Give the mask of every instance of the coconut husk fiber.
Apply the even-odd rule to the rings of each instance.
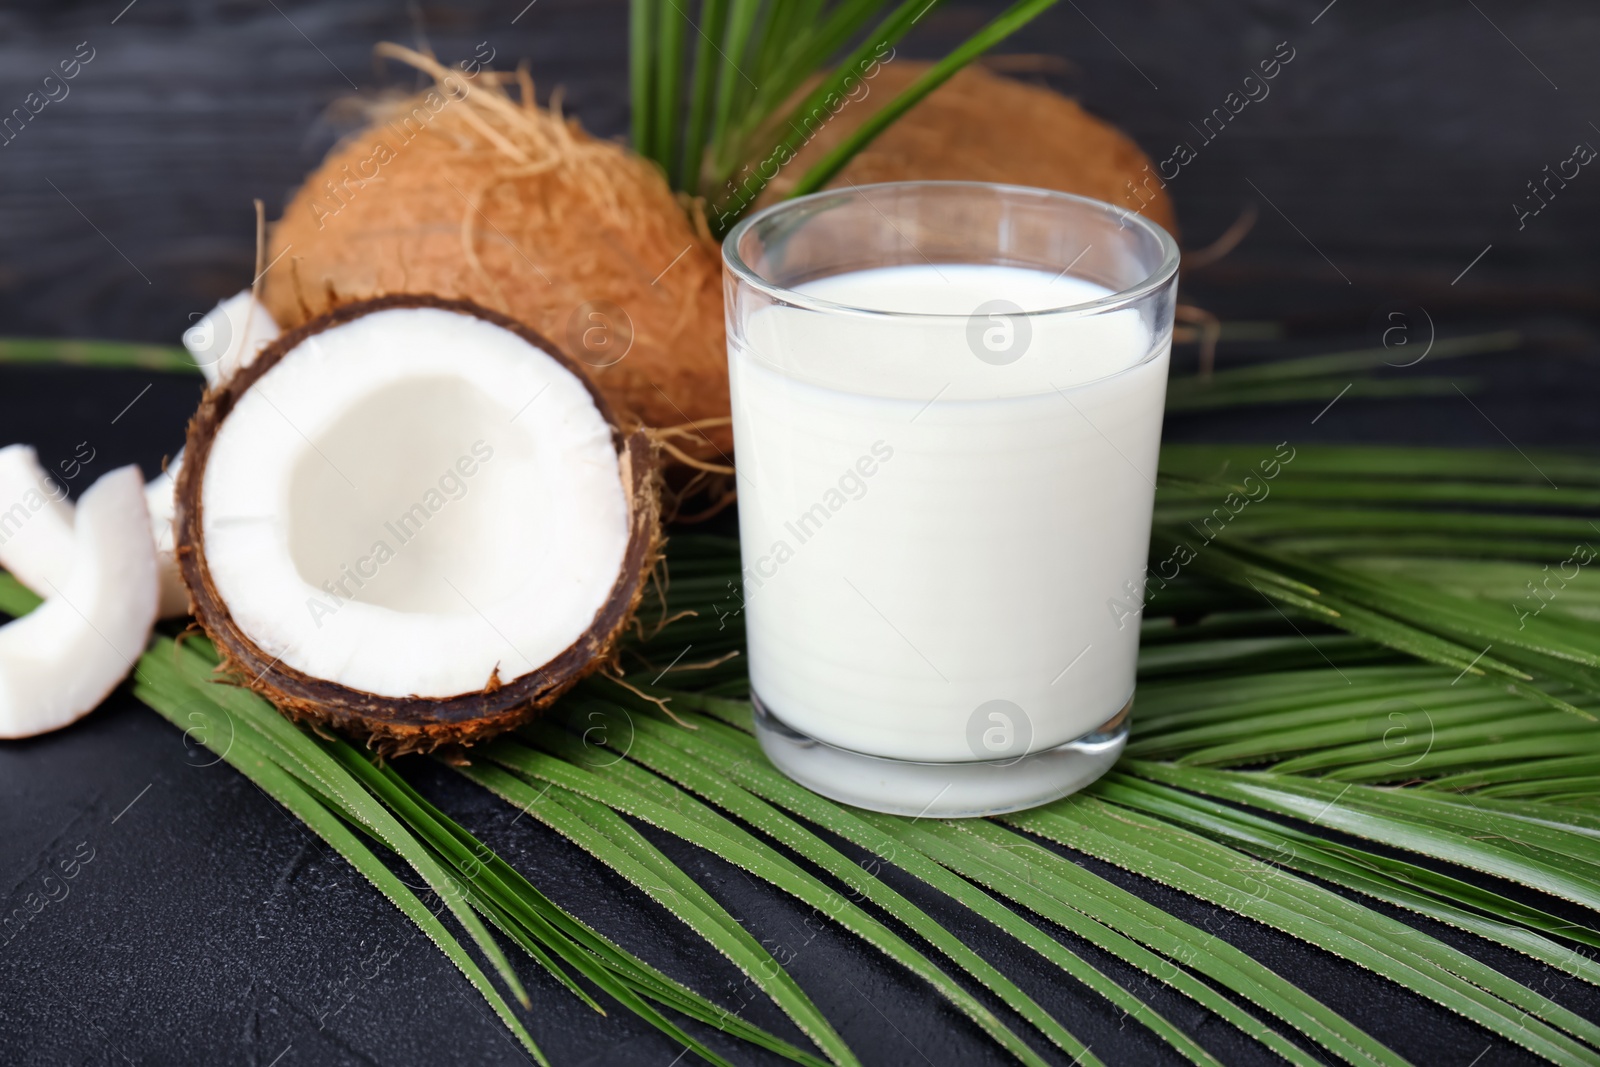
[[[1077,102],[1047,88],[1028,84],[973,64],[961,70],[880,134],[829,183],[830,187],[916,179],[985,181],[1047,188],[1096,198],[1143,214],[1176,234],[1176,219],[1172,205],[1145,153],[1121,131],[1085,111]],[[807,169],[932,66],[928,63],[899,58],[879,66],[875,75],[863,82],[868,94],[836,113],[779,173],[757,202],[764,205],[785,196]]]
[[[379,110],[371,124],[339,145],[299,189],[272,231],[262,300],[286,330],[342,305],[403,292],[469,300],[507,315],[551,339],[582,365],[619,413],[655,427],[671,427],[727,415],[729,406],[718,249],[702,222],[679,201],[655,167],[619,144],[593,138],[557,110],[537,107],[527,75],[465,74],[408,49],[386,44],[378,50],[433,75],[435,88]],[[726,426],[710,431],[722,451],[732,450]]]

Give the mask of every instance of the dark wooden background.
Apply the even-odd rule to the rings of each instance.
[[[1433,299],[1442,310],[1500,305],[1592,310],[1597,299],[1600,175],[1586,170],[1521,232],[1511,204],[1580,140],[1600,145],[1600,9],[1586,0],[1334,0],[1209,0],[1065,0],[1008,47],[1058,57],[1060,70],[1042,76],[1125,128],[1158,160],[1193,129],[1282,40],[1296,51],[1266,100],[1253,104],[1172,183],[1188,246],[1206,244],[1253,202],[1264,215],[1239,252],[1192,280],[1194,292],[1231,314],[1282,316],[1289,306],[1364,318],[1377,303],[1398,297]],[[0,16],[0,112],[6,113],[81,41],[96,51],[63,102],[50,104],[0,155],[0,329],[171,341],[195,311],[249,279],[253,240],[250,198],[262,197],[272,215],[343,129],[337,102],[351,92],[414,83],[412,73],[375,62],[370,46],[381,39],[428,45],[452,62],[487,40],[502,62],[527,57],[542,90],[563,86],[569,109],[607,136],[625,130],[625,4],[555,0],[444,3],[151,0],[91,4],[14,0]],[[949,3],[905,47],[924,54],[975,27],[996,4]],[[1487,245],[1494,247],[1454,288],[1449,284]]]
[[[1296,51],[1265,100],[1252,104],[1172,182],[1186,247],[1203,247],[1253,204],[1260,222],[1232,255],[1184,278],[1184,297],[1230,319],[1274,319],[1289,337],[1270,346],[1224,345],[1223,355],[1311,351],[1374,340],[1374,316],[1406,305],[1426,307],[1443,336],[1515,324],[1530,340],[1519,353],[1459,364],[1483,382],[1479,414],[1455,397],[1402,402],[1347,401],[1311,427],[1318,405],[1169,420],[1168,436],[1195,439],[1391,440],[1499,447],[1597,443],[1600,167],[1588,166],[1521,230],[1512,204],[1582,141],[1600,146],[1600,9],[1590,0],[1153,0],[1065,0],[1007,48],[1055,57],[1042,77],[1128,130],[1159,160],[1283,40]],[[46,866],[86,842],[96,856],[63,899],[0,948],[0,1061],[11,1063],[516,1063],[523,1059],[458,975],[370,888],[252,787],[123,694],[80,725],[35,742],[0,745],[0,898],[9,912]],[[552,0],[407,4],[397,0],[35,1],[0,11],[0,115],[7,114],[83,41],[95,52],[62,100],[48,105],[0,154],[0,334],[175,341],[193,315],[250,280],[255,196],[275,215],[298,180],[347,127],[347,95],[415,84],[411,73],[374,63],[374,42],[423,43],[451,62],[488,40],[505,67],[526,56],[543,92],[561,85],[569,109],[604,135],[625,128],[625,4]],[[92,441],[96,473],[129,461],[153,471],[174,448],[199,391],[193,378],[0,365],[0,440],[36,443],[48,462]],[[420,767],[416,773],[434,795],[561,900],[654,961],[712,991],[726,991],[735,976],[665,915],[571,847],[478,792]],[[970,1026],[847,936],[830,930],[799,952],[793,970],[870,1065],[999,1063],[1001,1058]],[[1528,1062],[1514,1047],[1318,952],[1132,877],[1107,873],[1183,915],[1213,924],[1419,1063],[1483,1067]],[[557,1063],[668,1065],[679,1050],[627,1017],[598,1018],[550,983],[529,974],[536,1004],[529,1025]],[[1164,1063],[1163,1051],[1079,989],[981,934],[977,943],[1113,1063]],[[802,910],[711,857],[661,842],[762,936],[788,937]],[[928,54],[973,28],[999,3],[950,3],[906,44],[906,54]],[[1267,1062],[1232,1030],[1157,993],[1155,1000],[1229,1063]],[[1487,957],[1594,1018],[1600,995],[1502,954]],[[364,963],[376,949],[399,954],[374,976]],[[748,1016],[776,1028],[783,1022],[759,1000]]]

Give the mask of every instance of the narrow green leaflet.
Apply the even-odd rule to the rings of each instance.
[[[25,587],[10,574],[0,571],[0,613],[15,617],[19,617],[26,614],[42,602],[41,598]]]
[[[186,349],[177,347],[98,340],[0,338],[0,364],[46,364],[198,374],[200,369]]]
[[[791,192],[790,196],[801,196],[818,190],[831,180],[868,144],[900,117],[969,63],[1025,25],[1054,4],[1056,0],[1018,0],[956,49],[936,63],[904,90],[871,116],[802,176]]]
[[[447,906],[489,960],[505,986],[526,1007],[530,1000],[505,956],[478,917],[463,900],[456,877],[405,829],[395,814],[364,789],[344,768],[306,733],[276,712],[265,700],[247,690],[224,685],[211,685],[208,695],[231,716],[233,722],[259,736],[262,744],[278,752],[278,762],[313,790],[317,790],[337,804],[342,815],[370,831],[380,841],[410,864]],[[155,652],[172,656],[191,684],[210,685],[216,664],[191,646],[159,642]]]
[[[1553,1031],[1553,1026],[1600,1047],[1600,1028],[1487,966],[1414,929],[1266,863],[1240,859],[1235,851],[1174,827],[1111,810],[1092,797],[1084,796],[1004,819],[1130,870],[1152,877],[1306,941],[1385,976],[1494,1031],[1512,1034],[1528,1049],[1552,1061],[1577,1066],[1589,1058],[1582,1044]]]
[[[1170,962],[1098,923],[1101,913],[1125,905],[1140,915],[1165,914],[1074,865],[1045,874],[1016,877],[1014,872],[995,871],[994,857],[987,863],[964,854],[961,848],[935,842],[927,858],[975,880],[1119,956],[1159,980],[1178,987],[1295,1062],[1304,1062],[1295,1047],[1198,983]],[[1282,981],[1244,955],[1235,953],[1228,960],[1206,963],[1212,970],[1235,980],[1247,997],[1281,1008],[1290,1023],[1338,1047],[1366,1047],[1368,1039],[1345,1024],[1297,991],[1283,995],[1276,988]],[[715,724],[701,721],[693,734],[654,723],[654,732],[700,761],[713,760],[725,775],[742,781],[764,769],[749,738],[739,739]],[[1165,916],[1170,929],[1151,946],[1178,956],[1195,957],[1213,938]],[[881,831],[894,835],[909,823],[931,828],[940,824],[860,813]],[[916,854],[899,851],[893,862],[933,885]],[[843,815],[846,810],[814,796],[801,812],[813,818],[831,808]],[[645,752],[637,736],[629,751],[652,766],[659,757]],[[715,739],[728,747],[728,759],[720,759],[701,742]],[[1152,922],[1133,922],[1135,941],[1148,941]],[[883,857],[883,843],[876,833],[859,842]],[[1038,888],[1048,880],[1063,887],[1054,895],[1042,895]],[[1040,851],[1024,839],[1014,838],[1007,848]],[[782,777],[767,769],[766,787],[773,788]],[[849,819],[841,827],[837,818],[823,824],[845,833]],[[805,792],[789,783],[791,797]],[[1094,908],[1082,908],[1086,898],[1094,901]],[[1369,1062],[1365,1052],[1352,1062]],[[649,728],[635,719],[638,730]]]
[[[461,773],[573,841],[634,884],[702,936],[764,992],[837,1064],[854,1064],[858,1061],[836,1032],[780,963],[709,895],[612,810],[575,793],[535,787],[492,764],[476,764],[457,768]]]
[[[1560,852],[1533,843],[1532,827],[1496,819],[1463,801],[1463,810],[1441,810],[1439,804],[1449,802],[1411,790],[1385,790],[1349,783],[1343,785],[1286,775],[1204,770],[1132,760],[1127,768],[1134,774],[1207,795],[1290,816],[1390,846],[1405,849],[1524,884],[1539,885],[1545,892],[1600,911],[1600,869],[1579,856],[1597,854],[1575,835],[1565,843],[1578,851]]]
[[[206,699],[171,667],[166,649],[160,644],[142,659],[135,695],[194,740],[206,745],[256,784],[338,852],[404,914],[453,962],[537,1063],[549,1066],[546,1058],[512,1010],[457,940],[401,879],[397,878],[326,805],[298,780],[275,763],[250,736],[237,734],[227,710]]]
[[[634,150],[658,164],[674,190],[700,198],[711,230],[720,235],[752,208],[771,180],[839,109],[874,65],[892,58],[892,47],[926,18],[942,0],[647,0],[630,0],[630,80]],[[815,190],[839,172],[871,140],[961,68],[1028,23],[1057,0],[1018,0],[935,63],[925,74],[856,127],[797,181],[794,195]]]
[[[1600,986],[1600,965],[1555,938],[1567,939],[1600,950],[1600,934],[1509,898],[1401,860],[1374,856],[1235,808],[1213,804],[1186,792],[1120,773],[1103,780],[1093,792],[1099,798],[1152,815],[1213,838],[1271,864],[1309,874],[1484,937]]]
[[[1018,893],[1017,880],[1029,888],[1016,898],[1047,917],[1061,922],[1064,910],[1073,910],[1122,932],[1183,967],[1195,971],[1284,1022],[1349,1064],[1401,1064],[1407,1061],[1348,1021],[1229,943],[1173,918],[1161,909],[1058,856],[988,822],[975,820],[967,824],[937,824],[929,830],[952,842],[972,837],[982,844],[981,850],[968,842],[968,855],[978,862],[977,877],[986,878],[985,868],[1012,876],[1012,894]]]
[[[183,649],[162,638],[140,662],[138,693],[199,740],[225,739],[224,751],[253,752],[271,766],[265,774],[286,779],[321,808],[305,819],[320,834],[322,825],[353,825],[403,856],[420,873],[449,871],[440,899],[460,918],[461,906],[469,904],[566,984],[582,1000],[595,1003],[558,965],[552,954],[708,1063],[730,1067],[727,1061],[646,1002],[647,998],[796,1062],[819,1067],[824,1062],[737,1018],[606,941],[554,906],[489,850],[438,812],[391,771],[378,768],[343,742],[317,738],[268,710],[264,723],[244,719],[259,710],[240,701],[230,708],[228,700],[254,696],[210,679],[204,640],[190,641]],[[408,900],[395,903],[446,951],[519,1037],[526,1036],[471,960],[454,941],[436,936],[443,927],[417,919]],[[500,952],[484,932],[480,947],[493,960]],[[370,854],[363,848],[355,863],[367,876]],[[258,761],[238,765],[253,777]],[[469,913],[464,928],[483,930]],[[418,827],[426,831],[422,837],[410,836]]]
[[[1086,963],[955,872],[959,868],[944,843],[918,836],[914,821],[844,808],[807,791],[777,773],[758,755],[752,738],[731,732],[725,723],[697,720],[700,729],[692,735],[658,726],[650,737],[628,749],[643,764],[662,769],[670,763],[661,760],[656,739],[681,749],[686,756],[715,767],[720,774],[770,802],[842,836],[869,851],[876,857],[863,871],[873,873],[884,864],[893,864],[932,886],[1024,942],[1157,1033],[1194,1062],[1205,1062],[1210,1056],[1147,1005],[1104,977],[1085,974]],[[1155,954],[1076,911],[1046,904],[1040,912],[1155,978],[1187,993],[1294,1061],[1295,1047],[1207,988]],[[1038,910],[1038,894],[1013,895],[1016,886],[1004,878],[985,881],[1002,894]],[[693,702],[728,708],[729,703],[701,698]]]
[[[1191,410],[1232,407],[1249,404],[1323,400],[1349,386],[1348,396],[1383,396],[1446,395],[1456,391],[1450,379],[1423,377],[1348,380],[1354,376],[1396,365],[1396,350],[1383,347],[1269,360],[1215,371],[1208,379],[1197,376],[1175,379],[1168,388],[1167,410]],[[1514,331],[1498,331],[1490,333],[1438,339],[1429,346],[1427,356],[1431,363],[1450,358],[1513,351],[1522,345],[1522,336]],[[1387,468],[1372,473],[1391,473]]]
[[[924,980],[1023,1062],[1043,1064],[1042,1060],[983,1003],[950,978],[902,938],[850,900],[769,849],[741,839],[744,835],[690,821],[677,811],[624,787],[593,783],[592,775],[552,756],[501,740],[483,747],[483,754],[518,772],[597,800],[703,847],[804,902],[823,905],[830,917]],[[908,901],[875,878],[855,882],[868,897],[929,940],[987,986],[1015,990],[1014,985]],[[831,863],[835,873],[855,865],[840,855]]]

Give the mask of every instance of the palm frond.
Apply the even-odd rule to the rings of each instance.
[[[258,697],[213,676],[218,662],[205,640],[157,638],[136,667],[135,695],[253,780],[341,853],[446,953],[535,1058],[547,1062],[518,1017],[453,934],[386,867],[356,833],[382,846],[415,870],[491,964],[502,985],[526,1008],[529,997],[484,923],[496,928],[581,1000],[603,1009],[576,980],[579,976],[711,1064],[729,1063],[657,1006],[798,1062],[820,1067],[821,1060],[748,1023],[645,963],[559,908],[501,858],[423,798],[394,772],[345,742],[317,735],[287,720]],[[0,584],[1,607],[26,604]]]
[[[657,163],[675,190],[704,199],[713,231],[720,235],[751,208],[770,181],[841,107],[859,81],[937,6],[942,0],[702,0],[632,0],[630,11],[630,71],[634,150]],[[793,196],[819,188],[884,129],[960,69],[1035,18],[1056,0],[1019,0],[964,41],[855,130],[800,178]]]
[[[1342,487],[1315,502],[1273,501],[1204,547],[1183,578],[1193,588],[1147,605],[1136,730],[1120,770],[1086,793],[1034,811],[974,824],[911,820],[851,810],[803,790],[766,764],[751,735],[747,683],[737,657],[706,670],[660,670],[689,643],[709,655],[741,649],[736,542],[703,534],[673,539],[667,597],[679,617],[628,648],[629,684],[589,681],[520,738],[489,743],[462,773],[556,829],[653,898],[751,977],[833,1064],[856,1058],[799,984],[707,893],[626,821],[638,818],[718,855],[804,902],[918,976],[1021,1062],[1040,1063],[1042,1046],[1095,1063],[1079,1036],[883,877],[890,867],[1007,936],[1137,1021],[1189,1063],[1214,1062],[1191,1031],[1048,932],[1062,929],[1191,1001],[1293,1063],[1317,1063],[1306,1043],[1349,1063],[1402,1063],[1400,1055],[1248,954],[1096,874],[1073,856],[1103,860],[1312,944],[1421,995],[1552,1063],[1591,1063],[1600,1042],[1596,1024],[1480,960],[1359,902],[1363,897],[1438,921],[1599,986],[1600,968],[1582,950],[1600,947],[1599,817],[1573,801],[1596,796],[1593,712],[1600,697],[1576,672],[1590,669],[1596,624],[1567,618],[1507,634],[1477,593],[1510,587],[1515,552],[1444,562],[1397,594],[1388,569],[1409,558],[1411,501],[1381,485],[1362,498],[1361,481],[1380,460],[1371,450],[1322,448],[1297,455],[1291,471]],[[388,768],[343,743],[317,737],[279,717],[255,697],[211,680],[215,661],[205,642],[159,640],[141,664],[136,693],[187,729],[196,707],[211,716],[201,737],[237,736],[229,758],[328,840],[437,941],[515,1031],[521,1024],[488,975],[516,995],[520,988],[489,932],[495,929],[583,998],[591,986],[659,1026],[713,1064],[721,1057],[672,1019],[680,1015],[805,1063],[823,1062],[672,982],[567,914]],[[1284,547],[1293,526],[1267,522],[1273,506],[1331,516],[1330,500],[1394,518],[1394,524],[1352,528],[1338,565]],[[1169,449],[1163,473],[1182,487],[1174,507],[1227,487],[1257,449]],[[1509,488],[1531,480],[1511,464],[1402,451],[1390,477]],[[490,966],[488,972],[377,860],[358,834],[383,844],[423,874]],[[1502,516],[1512,497],[1459,492],[1437,503],[1452,515]],[[1557,905],[1511,899],[1480,880],[1484,875],[1537,887]],[[1532,543],[1553,552],[1584,518],[1568,514]],[[36,600],[9,579],[0,582],[0,609],[25,612]],[[1497,545],[1523,544],[1526,531],[1517,522],[1477,532]],[[1463,637],[1503,638],[1509,651],[1477,658]],[[813,826],[865,853],[864,861],[839,850]],[[1178,605],[1199,618],[1151,615]],[[1589,919],[1575,923],[1560,907],[1578,906]]]
[[[516,1006],[527,996],[501,944],[507,941],[578,998],[635,1012],[711,1064],[728,1060],[691,1027],[707,1027],[801,1063],[854,1064],[856,1056],[801,984],[716,899],[637,830],[639,820],[716,854],[801,901],[923,982],[1020,1062],[1096,1061],[1069,1019],[1055,1017],[937,916],[953,906],[1138,1022],[1186,1063],[1213,1063],[1194,1020],[1223,1021],[1290,1062],[1404,1063],[1400,1054],[1260,960],[1099,874],[1088,859],[1115,866],[1341,957],[1551,1063],[1590,1063],[1600,1056],[1600,1027],[1472,950],[1481,942],[1600,987],[1600,725],[1600,600],[1574,550],[1600,537],[1600,465],[1581,455],[1405,448],[1301,446],[1261,494],[1263,446],[1189,445],[1163,450],[1133,735],[1120,768],[1085,793],[1033,811],[975,823],[911,820],[848,809],[798,787],[765,762],[749,730],[737,542],[704,534],[674,536],[667,558],[666,601],[645,606],[645,634],[623,650],[624,682],[588,681],[537,725],[481,748],[463,774],[567,837],[703,938],[781,1009],[817,1051],[802,1050],[672,980],[544,897],[532,882],[421,795],[396,768],[290,723],[253,695],[214,680],[215,656],[206,641],[157,638],[136,671],[134,694],[259,784],[324,839],[436,943],[536,1059],[541,1055]],[[700,54],[685,106],[731,138],[755,91]],[[1375,358],[1368,351],[1295,366],[1219,372],[1222,393],[1326,385]],[[7,575],[0,575],[0,611],[18,616],[39,601]],[[773,16],[764,4],[727,0],[725,30]],[[1155,983],[1131,986],[1100,969],[1073,939]],[[1416,916],[1463,932],[1461,949],[1392,916]],[[434,905],[392,874],[394,859],[421,873]],[[1490,334],[1461,344],[1460,356],[1515,342]],[[1180,542],[1193,554],[1175,576],[1160,567]],[[137,350],[97,354],[106,364],[139,365]],[[868,24],[877,6],[857,2],[847,14]],[[739,62],[783,63],[754,46]],[[840,33],[825,14],[808,33]],[[1173,993],[1200,1011],[1172,1012]]]

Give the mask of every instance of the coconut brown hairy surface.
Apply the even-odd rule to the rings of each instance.
[[[178,559],[199,622],[221,653],[225,671],[294,718],[313,721],[365,738],[380,750],[393,754],[479,740],[526,722],[579,680],[611,663],[619,637],[637,610],[643,586],[659,554],[660,524],[656,462],[651,441],[641,429],[625,429],[606,399],[558,349],[522,323],[470,303],[427,296],[397,294],[369,301],[345,304],[284,334],[234,378],[206,395],[189,428],[186,457],[177,481],[175,526]],[[213,449],[230,418],[240,418],[248,394],[255,411],[263,406],[251,389],[264,383],[279,393],[269,407],[288,410],[290,376],[270,377],[288,358],[322,360],[312,368],[317,380],[337,378],[337,330],[354,324],[378,322],[374,316],[417,309],[462,316],[471,328],[497,327],[554,360],[565,389],[589,397],[602,419],[599,449],[615,458],[621,498],[617,523],[620,566],[596,580],[601,602],[575,641],[522,674],[502,667],[514,654],[494,651],[494,663],[469,690],[443,695],[381,695],[290,666],[288,650],[269,655],[249,632],[220,588],[208,550],[208,495],[220,491],[206,473],[217,461]],[[479,473],[481,489],[464,488],[462,499],[478,491],[478,506],[492,506],[497,489]],[[513,418],[561,418],[564,409],[541,409],[533,401]],[[522,473],[507,437],[501,467],[514,483]],[[305,458],[329,448],[327,435],[303,435]],[[474,592],[472,604],[489,631],[495,628]],[[509,551],[539,553],[542,545],[517,541]],[[351,472],[366,491],[371,480],[353,467]],[[276,511],[273,499],[263,499],[262,512]],[[358,395],[349,407],[373,398]],[[234,455],[241,443],[235,429]],[[362,610],[338,604],[336,610]]]
[[[1087,113],[1078,103],[1049,89],[1020,82],[975,65],[964,68],[881,133],[836,176],[829,186],[915,180],[983,181],[1039,187],[1091,197],[1141,213],[1176,233],[1174,208],[1142,150],[1122,132]],[[782,170],[760,199],[764,205],[784,196],[805,171],[932,65],[898,58],[880,66],[872,77],[861,82],[868,92],[820,124],[816,134]]]
[[[522,78],[517,100],[502,87],[509,78],[483,70],[474,78],[407,50],[384,45],[379,51],[413,64],[437,78],[435,88],[379,111],[371,125],[341,143],[305,181],[272,229],[263,300],[281,326],[290,328],[344,304],[405,291],[471,300],[527,324],[577,358],[616,408],[658,428],[727,415],[729,403],[717,245],[685,209],[655,167],[619,144],[595,139],[553,110],[534,105],[532,83]]]

